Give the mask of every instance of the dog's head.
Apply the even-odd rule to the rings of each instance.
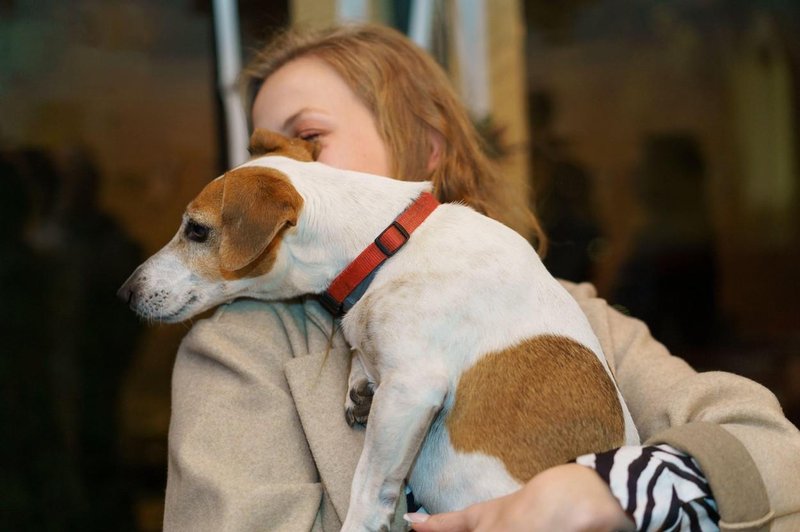
[[[284,233],[297,223],[303,200],[286,175],[274,169],[260,166],[243,166],[232,170],[208,184],[187,207],[179,230],[167,245],[138,268],[117,292],[143,318],[169,322],[182,321],[247,292],[257,279],[262,283],[275,267]],[[251,139],[250,153],[260,156],[270,154],[287,156],[304,161],[313,161],[317,151],[315,146],[300,139],[289,139],[268,131],[256,130]]]

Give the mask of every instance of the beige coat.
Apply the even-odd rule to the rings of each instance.
[[[165,531],[275,531],[338,530],[347,510],[351,480],[363,441],[363,431],[347,427],[343,413],[350,354],[340,333],[336,335],[329,356],[324,356],[332,328],[332,318],[313,300],[276,304],[242,300],[223,307],[210,318],[196,323],[180,347],[173,374],[173,408],[169,439],[169,469],[166,498]],[[581,305],[602,344],[644,442],[670,443],[696,457],[710,482],[721,514],[723,530],[800,531],[800,432],[786,420],[775,397],[764,387],[738,376],[719,372],[697,373],[653,339],[643,323],[620,314],[597,297],[591,284],[565,285]],[[402,502],[397,515],[406,511]]]

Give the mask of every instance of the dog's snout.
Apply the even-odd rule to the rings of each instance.
[[[139,280],[135,271],[117,291],[117,297],[130,306],[134,304],[136,296],[138,282]]]
[[[132,301],[133,297],[133,290],[124,285],[117,291],[117,297],[127,304],[130,305]]]
[[[133,298],[133,290],[129,287],[127,282],[121,286],[117,292],[117,297],[127,304],[130,305]]]

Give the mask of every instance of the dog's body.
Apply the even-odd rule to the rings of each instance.
[[[539,471],[583,454],[639,442],[632,420],[613,381],[600,346],[579,306],[549,274],[529,244],[515,232],[463,205],[444,204],[431,213],[403,247],[379,269],[365,294],[342,319],[343,333],[355,352],[350,389],[364,389],[364,378],[375,388],[362,455],[354,476],[350,507],[342,530],[379,530],[387,527],[406,478],[418,499],[429,511],[450,511],[513,491]],[[120,291],[143,316],[178,322],[223,302],[242,296],[273,300],[323,292],[340,271],[380,234],[430,184],[405,182],[330,168],[320,164],[271,155],[253,160],[211,183],[187,209],[187,219],[173,241],[135,272]],[[360,394],[352,392],[346,403],[351,422]]]

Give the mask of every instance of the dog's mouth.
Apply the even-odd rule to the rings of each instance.
[[[189,316],[183,316],[200,298],[196,295],[191,295],[183,305],[176,310],[165,315],[159,316],[158,320],[169,323],[173,323],[182,321]]]

